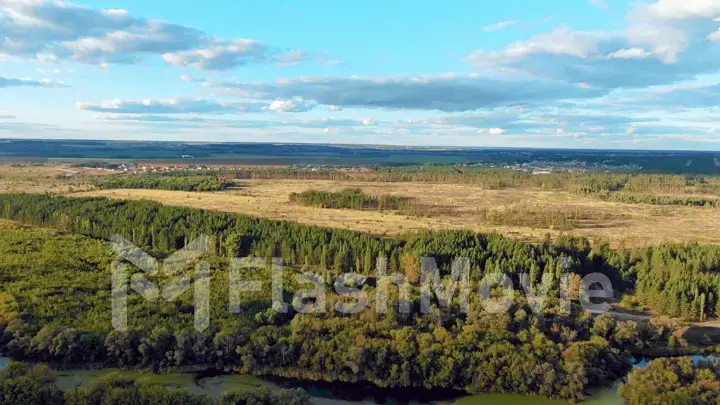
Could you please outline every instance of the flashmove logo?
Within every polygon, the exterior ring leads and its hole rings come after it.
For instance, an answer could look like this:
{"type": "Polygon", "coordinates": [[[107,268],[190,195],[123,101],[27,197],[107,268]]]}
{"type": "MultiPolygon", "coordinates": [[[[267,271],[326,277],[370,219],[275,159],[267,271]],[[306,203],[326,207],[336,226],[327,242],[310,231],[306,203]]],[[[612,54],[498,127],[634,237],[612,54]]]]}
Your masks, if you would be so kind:
{"type": "MultiPolygon", "coordinates": [[[[122,237],[115,234],[112,239],[113,250],[125,260],[112,261],[112,326],[119,331],[128,330],[128,286],[145,299],[153,302],[162,299],[168,302],[175,300],[192,286],[194,301],[194,328],[199,331],[207,330],[210,320],[211,272],[209,263],[198,259],[210,251],[210,237],[202,235],[165,259],[161,264],[154,258],[122,237]],[[160,270],[165,277],[175,277],[161,289],[147,278],[158,277],[160,270]],[[130,273],[128,262],[143,271],[130,273]],[[194,265],[193,276],[182,273],[194,265]]],[[[267,293],[273,310],[284,314],[291,308],[298,313],[324,313],[328,310],[326,275],[307,272],[290,274],[297,286],[311,286],[295,289],[290,303],[284,301],[284,270],[282,258],[276,257],[269,261],[258,256],[228,259],[229,312],[243,313],[242,294],[252,292],[267,293]],[[271,277],[259,277],[262,268],[270,270],[271,277]],[[258,269],[248,274],[241,269],[258,269]],[[254,276],[255,280],[246,280],[245,276],[254,276]],[[262,288],[269,282],[270,290],[262,288]]],[[[470,282],[471,264],[469,258],[459,257],[452,260],[450,273],[443,278],[433,257],[421,257],[419,262],[421,273],[419,277],[420,313],[426,315],[438,312],[434,300],[441,307],[450,307],[454,301],[462,313],[470,312],[470,298],[474,293],[482,309],[490,313],[501,313],[510,310],[517,292],[515,283],[507,273],[490,272],[474,283],[470,282]]],[[[603,273],[590,273],[581,278],[564,272],[557,275],[547,272],[536,284],[528,273],[518,273],[518,280],[532,311],[541,315],[551,291],[559,291],[560,309],[570,311],[570,300],[577,300],[585,310],[597,313],[606,312],[611,308],[604,300],[614,296],[611,281],[603,273]],[[600,302],[593,302],[590,298],[601,298],[600,302]]],[[[387,313],[390,302],[388,291],[390,284],[398,288],[397,311],[404,314],[411,313],[411,284],[401,272],[389,273],[387,258],[378,256],[375,277],[375,309],[378,314],[387,313]]],[[[344,299],[332,305],[332,310],[345,314],[354,314],[367,309],[370,302],[367,292],[363,287],[369,277],[358,273],[351,272],[337,275],[330,281],[336,294],[344,299]]]]}
{"type": "Polygon", "coordinates": [[[175,299],[194,285],[194,327],[199,331],[205,330],[209,326],[210,316],[210,265],[204,261],[200,261],[195,264],[194,276],[190,277],[182,272],[192,263],[209,251],[210,239],[207,235],[202,235],[188,243],[185,247],[169,256],[160,264],[157,260],[119,235],[115,235],[111,238],[113,250],[126,261],[113,261],[111,265],[112,275],[112,324],[115,329],[121,331],[126,331],[128,327],[128,280],[130,288],[149,301],[156,301],[161,298],[168,302],[175,299]],[[158,276],[161,267],[165,276],[177,276],[162,289],[151,282],[146,276],[158,276]],[[143,271],[141,273],[135,273],[129,276],[128,261],[143,271]]]}

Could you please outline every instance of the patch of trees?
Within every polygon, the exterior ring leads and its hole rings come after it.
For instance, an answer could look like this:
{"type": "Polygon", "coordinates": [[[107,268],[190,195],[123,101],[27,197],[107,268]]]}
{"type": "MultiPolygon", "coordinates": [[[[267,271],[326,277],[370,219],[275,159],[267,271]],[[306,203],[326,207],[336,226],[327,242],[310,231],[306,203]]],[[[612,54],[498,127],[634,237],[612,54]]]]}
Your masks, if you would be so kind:
{"type": "Polygon", "coordinates": [[[634,368],[628,376],[627,382],[620,387],[619,392],[628,405],[652,405],[675,404],[709,405],[716,404],[720,401],[720,380],[718,364],[707,359],[695,360],[689,356],[680,358],[662,358],[651,361],[646,368],[634,368]]]}
{"type": "Polygon", "coordinates": [[[661,313],[701,321],[713,317],[720,317],[720,247],[712,245],[689,244],[685,245],[667,245],[651,246],[641,252],[642,258],[635,265],[633,270],[637,276],[636,293],[649,307],[661,313]]]}
{"type": "Polygon", "coordinates": [[[72,163],[69,167],[78,168],[92,168],[103,169],[116,170],[120,168],[120,164],[105,162],[107,161],[90,161],[86,162],[80,162],[72,163]]]}
{"type": "Polygon", "coordinates": [[[161,385],[140,383],[135,381],[112,377],[93,382],[90,386],[74,388],[63,393],[54,383],[54,374],[44,365],[29,365],[18,362],[11,362],[6,369],[0,371],[0,405],[170,405],[174,404],[191,405],[310,405],[309,396],[302,389],[281,390],[275,393],[266,388],[262,388],[256,391],[238,391],[227,393],[218,398],[197,395],[183,390],[173,390],[161,385]]]}
{"type": "Polygon", "coordinates": [[[147,174],[145,175],[121,176],[115,176],[104,178],[98,181],[97,185],[102,188],[157,189],[177,191],[195,191],[199,192],[208,191],[220,191],[234,186],[232,182],[218,177],[197,175],[195,176],[177,176],[155,175],[147,174]]]}
{"type": "Polygon", "coordinates": [[[289,197],[291,202],[297,202],[307,206],[313,206],[322,208],[368,210],[399,210],[404,208],[412,201],[409,197],[404,197],[388,195],[381,195],[375,196],[366,194],[359,188],[348,188],[338,192],[322,191],[313,189],[297,193],[291,193],[289,197]]]}

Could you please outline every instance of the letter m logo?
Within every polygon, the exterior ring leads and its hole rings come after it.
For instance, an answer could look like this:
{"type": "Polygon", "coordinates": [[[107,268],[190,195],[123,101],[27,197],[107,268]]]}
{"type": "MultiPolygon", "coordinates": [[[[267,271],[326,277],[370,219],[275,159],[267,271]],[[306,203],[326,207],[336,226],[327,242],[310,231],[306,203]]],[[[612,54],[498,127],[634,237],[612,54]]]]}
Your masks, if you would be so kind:
{"type": "Polygon", "coordinates": [[[119,235],[114,235],[111,240],[113,250],[125,260],[115,260],[111,265],[112,275],[112,324],[115,329],[121,331],[127,331],[128,315],[127,295],[128,279],[131,288],[149,301],[157,301],[161,294],[164,301],[172,301],[184,292],[194,283],[194,325],[197,330],[202,331],[209,325],[210,293],[210,265],[202,260],[196,264],[194,278],[180,273],[209,250],[210,240],[208,236],[202,235],[189,243],[183,248],[165,259],[161,266],[157,260],[119,235]],[[158,275],[161,267],[163,274],[169,276],[178,276],[161,290],[146,277],[158,275]],[[142,270],[129,276],[127,261],[142,270]]]}

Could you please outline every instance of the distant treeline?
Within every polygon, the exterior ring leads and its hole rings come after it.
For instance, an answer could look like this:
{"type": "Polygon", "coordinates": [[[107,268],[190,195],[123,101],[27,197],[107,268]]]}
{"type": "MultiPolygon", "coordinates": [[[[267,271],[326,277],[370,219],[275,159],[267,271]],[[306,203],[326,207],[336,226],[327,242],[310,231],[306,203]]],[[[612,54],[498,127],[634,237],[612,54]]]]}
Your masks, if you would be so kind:
{"type": "MultiPolygon", "coordinates": [[[[159,188],[171,190],[198,191],[212,191],[233,185],[225,178],[232,177],[239,179],[281,179],[392,182],[409,182],[463,184],[470,184],[493,190],[517,188],[526,188],[553,191],[564,191],[586,196],[593,196],[608,201],[635,204],[699,206],[718,207],[720,201],[720,182],[720,178],[700,176],[661,175],[639,174],[574,173],[558,173],[534,174],[510,170],[502,170],[468,166],[440,165],[425,165],[421,166],[376,166],[370,171],[343,171],[337,170],[315,171],[304,169],[278,168],[216,169],[187,172],[173,172],[135,176],[136,180],[121,181],[133,177],[117,177],[113,180],[107,180],[106,188],[159,188]],[[183,184],[196,182],[202,184],[201,177],[213,179],[212,184],[204,186],[202,190],[194,190],[183,184]],[[167,181],[160,184],[155,178],[181,177],[189,180],[167,181]],[[714,197],[699,197],[691,194],[704,194],[714,197]]],[[[323,197],[317,195],[306,199],[316,200],[323,197]]]]}
{"type": "Polygon", "coordinates": [[[188,175],[175,175],[145,174],[144,175],[118,176],[114,176],[103,178],[96,183],[98,187],[111,189],[115,188],[158,189],[177,191],[217,191],[229,188],[233,185],[233,182],[220,178],[212,176],[188,175]]]}
{"type": "Polygon", "coordinates": [[[526,227],[559,230],[571,230],[581,226],[593,226],[614,218],[612,215],[602,213],[595,211],[588,211],[577,207],[571,208],[550,207],[536,204],[523,203],[502,209],[490,209],[484,208],[479,211],[480,218],[485,221],[493,225],[516,227],[526,227]]]}
{"type": "Polygon", "coordinates": [[[90,161],[86,162],[79,162],[71,164],[71,167],[76,168],[81,168],[86,167],[91,168],[106,169],[115,170],[120,168],[120,164],[110,163],[102,161],[90,161]]]}
{"type": "Polygon", "coordinates": [[[708,197],[702,197],[675,195],[631,194],[633,193],[619,192],[617,193],[600,194],[601,198],[609,201],[633,204],[669,205],[705,207],[716,207],[720,206],[720,198],[708,197]]]}
{"type": "Polygon", "coordinates": [[[0,405],[177,405],[311,405],[308,395],[300,389],[282,390],[275,394],[265,387],[255,391],[236,391],[227,393],[216,399],[191,393],[183,390],[173,390],[161,385],[143,383],[111,376],[94,382],[87,387],[77,387],[64,392],[56,386],[53,372],[43,365],[29,365],[12,361],[5,370],[0,371],[0,405]]]}
{"type": "Polygon", "coordinates": [[[445,165],[424,165],[422,166],[380,166],[368,171],[342,171],[336,170],[316,171],[301,169],[277,168],[264,168],[242,169],[235,172],[236,178],[253,179],[289,179],[388,182],[408,182],[470,184],[489,189],[531,188],[552,191],[565,191],[581,195],[594,196],[610,201],[665,205],[717,206],[719,199],[689,196],[692,194],[705,194],[720,197],[720,178],[704,176],[659,175],[651,174],[565,173],[534,174],[512,170],[503,170],[469,166],[445,165]]]}

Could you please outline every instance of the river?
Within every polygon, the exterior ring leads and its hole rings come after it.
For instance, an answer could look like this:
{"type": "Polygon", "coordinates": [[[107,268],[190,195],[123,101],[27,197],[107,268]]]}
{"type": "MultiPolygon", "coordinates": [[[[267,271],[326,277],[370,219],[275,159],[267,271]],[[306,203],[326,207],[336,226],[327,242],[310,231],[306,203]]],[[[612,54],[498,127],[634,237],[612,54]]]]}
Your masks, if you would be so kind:
{"type": "MultiPolygon", "coordinates": [[[[193,393],[217,397],[226,392],[241,389],[255,389],[265,385],[276,391],[283,388],[303,388],[311,397],[314,405],[351,405],[355,404],[418,405],[455,403],[459,405],[517,405],[531,403],[535,405],[569,405],[568,401],[547,399],[542,397],[499,393],[487,393],[475,395],[468,395],[458,391],[446,390],[406,389],[384,389],[365,384],[330,383],[285,379],[265,378],[241,374],[221,374],[217,375],[184,373],[166,374],[157,374],[107,368],[108,369],[90,370],[82,369],[56,372],[58,387],[65,390],[80,386],[86,386],[97,379],[115,374],[129,379],[136,379],[165,385],[174,389],[186,389],[193,393]]],[[[590,405],[620,405],[624,403],[617,393],[619,382],[613,386],[596,390],[590,398],[581,404],[590,405]]],[[[0,369],[5,368],[9,362],[8,358],[0,357],[0,369]]],[[[637,362],[636,366],[645,367],[649,361],[642,359],[637,362]]]]}

